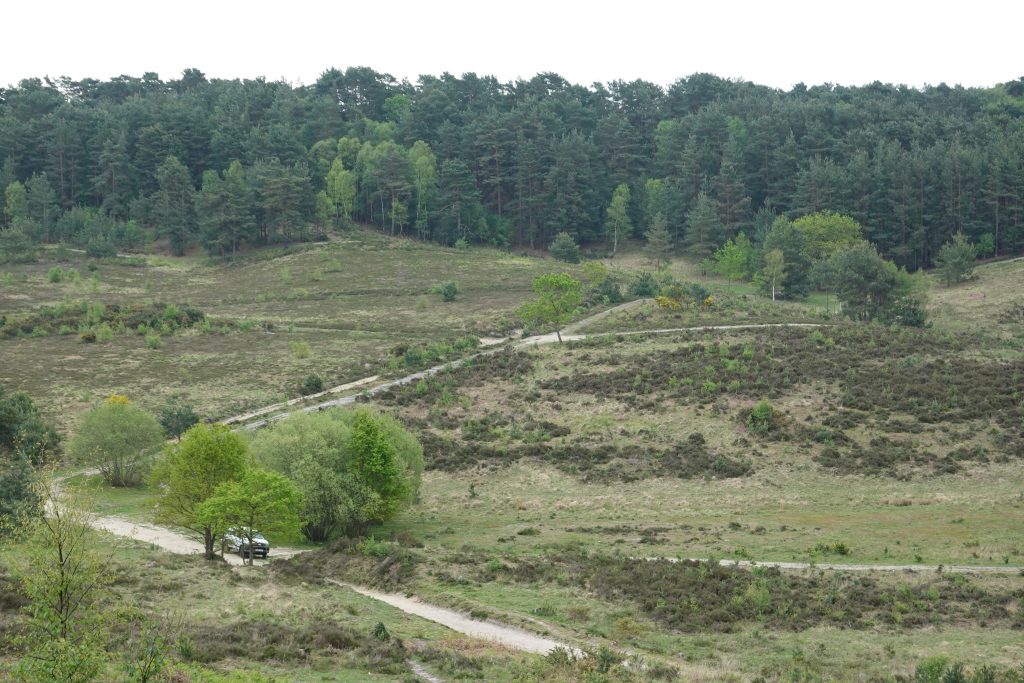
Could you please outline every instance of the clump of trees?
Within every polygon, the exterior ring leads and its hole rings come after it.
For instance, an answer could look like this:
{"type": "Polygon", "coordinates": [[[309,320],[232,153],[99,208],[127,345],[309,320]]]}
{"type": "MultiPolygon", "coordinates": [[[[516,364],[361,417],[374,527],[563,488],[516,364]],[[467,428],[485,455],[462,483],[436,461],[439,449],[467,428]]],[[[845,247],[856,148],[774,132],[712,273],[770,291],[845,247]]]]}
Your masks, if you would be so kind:
{"type": "Polygon", "coordinates": [[[96,255],[110,255],[161,237],[175,254],[196,246],[227,257],[246,245],[321,238],[325,230],[363,222],[390,234],[408,234],[446,244],[547,245],[564,230],[582,244],[604,241],[613,255],[625,237],[638,238],[661,213],[672,240],[700,262],[742,231],[759,246],[773,214],[796,218],[828,209],[853,218],[880,255],[911,271],[934,265],[940,247],[960,231],[993,256],[1024,250],[1024,134],[1018,124],[1020,82],[986,88],[908,88],[876,83],[862,87],[797,85],[787,92],[706,74],[684,76],[667,87],[640,80],[576,85],[551,72],[503,83],[490,76],[422,76],[413,84],[366,67],[329,68],[312,84],[296,86],[273,81],[210,79],[194,68],[167,80],[151,74],[110,79],[24,79],[0,98],[0,144],[0,252],[10,260],[32,259],[39,242],[72,242],[96,255]]]}
{"type": "Polygon", "coordinates": [[[212,497],[220,484],[241,479],[249,465],[248,448],[242,437],[221,425],[211,425],[200,423],[187,430],[177,444],[166,446],[162,455],[156,462],[151,477],[151,482],[164,490],[157,504],[156,517],[158,521],[187,529],[202,540],[206,557],[214,559],[217,543],[226,529],[215,520],[203,514],[202,504],[212,497]]]}
{"type": "MultiPolygon", "coordinates": [[[[803,298],[816,288],[834,294],[842,305],[844,314],[855,320],[877,320],[912,325],[924,325],[926,315],[924,305],[927,283],[923,278],[913,276],[880,255],[876,247],[864,239],[862,227],[852,217],[822,210],[793,220],[781,216],[774,218],[763,237],[760,247],[755,246],[742,231],[721,246],[709,261],[710,269],[726,277],[729,281],[752,280],[773,298],[803,298]]],[[[973,248],[956,240],[943,249],[950,267],[959,273],[973,263],[973,248]]]]}
{"type": "Polygon", "coordinates": [[[298,413],[256,434],[250,442],[222,425],[198,424],[186,431],[178,444],[168,444],[153,470],[152,481],[164,491],[157,505],[157,520],[187,529],[203,541],[206,556],[212,559],[225,532],[233,526],[250,535],[255,530],[287,536],[300,531],[312,541],[323,542],[339,534],[360,535],[369,525],[390,519],[418,494],[423,467],[422,446],[396,420],[365,408],[350,410],[334,409],[314,414],[298,413]]]}
{"type": "Polygon", "coordinates": [[[354,410],[333,409],[314,414],[298,413],[257,434],[251,443],[256,463],[287,476],[296,486],[302,497],[301,532],[312,541],[323,542],[338,534],[359,535],[371,524],[388,520],[418,495],[423,466],[423,451],[417,440],[394,419],[365,408],[354,410]]]}

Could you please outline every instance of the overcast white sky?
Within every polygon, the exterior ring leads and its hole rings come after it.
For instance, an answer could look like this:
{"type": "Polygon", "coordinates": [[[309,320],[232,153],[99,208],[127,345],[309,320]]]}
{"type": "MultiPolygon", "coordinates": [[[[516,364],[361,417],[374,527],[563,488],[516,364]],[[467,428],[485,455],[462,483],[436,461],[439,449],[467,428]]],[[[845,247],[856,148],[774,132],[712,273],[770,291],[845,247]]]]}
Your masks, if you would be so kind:
{"type": "Polygon", "coordinates": [[[414,81],[419,74],[462,73],[492,74],[505,81],[551,70],[576,83],[641,78],[665,85],[682,76],[703,71],[787,89],[797,82],[857,85],[877,80],[915,86],[940,83],[986,86],[1024,76],[1021,30],[1024,25],[1024,4],[1021,0],[937,2],[863,0],[695,2],[637,0],[578,2],[545,1],[367,0],[279,1],[195,0],[32,0],[5,4],[0,39],[0,85],[32,76],[108,77],[156,71],[164,80],[177,77],[185,67],[197,67],[211,77],[256,77],[310,84],[327,68],[363,65],[414,81]]]}

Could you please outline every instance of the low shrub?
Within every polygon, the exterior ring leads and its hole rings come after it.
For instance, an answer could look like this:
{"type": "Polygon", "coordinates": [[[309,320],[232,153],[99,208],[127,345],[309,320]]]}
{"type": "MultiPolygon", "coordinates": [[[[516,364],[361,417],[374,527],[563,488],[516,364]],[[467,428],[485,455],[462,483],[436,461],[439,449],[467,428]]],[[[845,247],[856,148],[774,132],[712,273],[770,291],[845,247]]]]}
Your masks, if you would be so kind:
{"type": "Polygon", "coordinates": [[[443,302],[454,302],[459,291],[456,282],[447,282],[440,287],[440,292],[443,302]]]}
{"type": "Polygon", "coordinates": [[[302,381],[299,388],[301,394],[305,396],[322,392],[324,389],[324,383],[321,377],[317,374],[314,373],[306,376],[302,381]]]}
{"type": "Polygon", "coordinates": [[[654,275],[646,270],[637,274],[629,284],[628,289],[629,293],[635,297],[653,297],[659,294],[661,288],[654,275]]]}

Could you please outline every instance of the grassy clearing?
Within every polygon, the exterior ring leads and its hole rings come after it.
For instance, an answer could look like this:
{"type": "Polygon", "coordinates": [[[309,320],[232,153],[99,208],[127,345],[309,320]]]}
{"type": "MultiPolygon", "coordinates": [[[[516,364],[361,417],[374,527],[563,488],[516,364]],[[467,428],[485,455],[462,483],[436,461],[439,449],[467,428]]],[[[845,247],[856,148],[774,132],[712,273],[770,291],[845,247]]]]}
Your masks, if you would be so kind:
{"type": "Polygon", "coordinates": [[[53,283],[47,275],[58,261],[8,267],[0,281],[0,312],[11,317],[28,316],[41,307],[85,301],[95,304],[143,307],[157,302],[192,307],[205,313],[207,324],[160,336],[127,330],[95,343],[80,343],[78,330],[61,335],[43,325],[12,339],[0,339],[3,357],[0,381],[13,390],[26,390],[45,411],[67,428],[95,401],[116,391],[153,410],[177,395],[194,404],[203,417],[220,418],[298,395],[299,384],[308,374],[318,373],[328,386],[359,379],[385,368],[393,348],[454,340],[468,334],[483,335],[507,332],[516,307],[529,297],[534,276],[571,266],[484,250],[457,251],[357,230],[334,242],[297,249],[261,251],[232,263],[214,263],[195,258],[171,259],[148,257],[142,265],[117,259],[96,264],[76,254],[58,264],[78,274],[53,283]],[[460,290],[456,302],[445,303],[431,290],[446,281],[457,281],[460,290]]]}

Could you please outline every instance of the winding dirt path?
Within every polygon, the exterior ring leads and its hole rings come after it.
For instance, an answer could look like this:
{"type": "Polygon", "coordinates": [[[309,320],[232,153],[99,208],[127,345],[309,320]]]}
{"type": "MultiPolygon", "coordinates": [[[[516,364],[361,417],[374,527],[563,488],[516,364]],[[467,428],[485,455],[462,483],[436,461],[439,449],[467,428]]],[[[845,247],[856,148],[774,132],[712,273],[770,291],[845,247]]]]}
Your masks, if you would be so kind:
{"type": "Polygon", "coordinates": [[[399,594],[387,593],[327,578],[326,582],[336,586],[346,588],[366,597],[388,604],[402,611],[445,626],[455,631],[473,637],[498,643],[517,650],[544,655],[556,648],[565,648],[578,655],[583,655],[579,649],[553,639],[490,620],[476,620],[454,610],[425,603],[414,597],[407,597],[399,594]]]}
{"type": "MultiPolygon", "coordinates": [[[[685,332],[720,331],[790,327],[804,328],[827,327],[827,324],[811,323],[776,323],[721,325],[709,325],[616,332],[573,334],[572,331],[608,316],[612,313],[637,306],[647,300],[640,299],[619,305],[583,319],[566,327],[561,334],[562,341],[572,341],[617,336],[657,335],[685,332]]],[[[361,395],[372,396],[397,386],[405,385],[450,369],[456,369],[468,361],[501,351],[501,344],[511,341],[511,337],[500,340],[489,340],[494,348],[375,385],[363,391],[361,395]]],[[[286,418],[295,411],[279,412],[263,419],[249,422],[251,418],[271,413],[309,399],[309,396],[256,410],[221,422],[225,424],[246,423],[238,425],[235,430],[253,431],[286,418]]],[[[511,348],[522,349],[560,342],[557,332],[525,338],[511,343],[511,348]]],[[[358,395],[349,395],[303,407],[299,410],[309,413],[335,407],[352,405],[358,400],[358,395]]],[[[368,385],[379,378],[374,376],[329,390],[313,397],[368,385]]]]}

